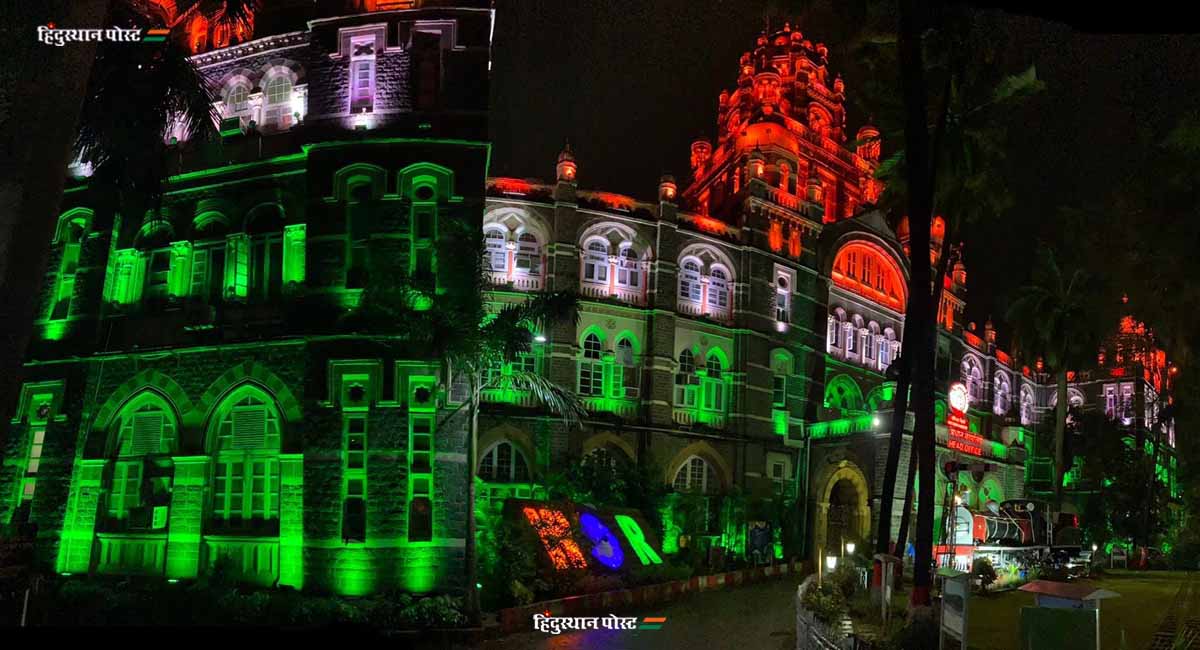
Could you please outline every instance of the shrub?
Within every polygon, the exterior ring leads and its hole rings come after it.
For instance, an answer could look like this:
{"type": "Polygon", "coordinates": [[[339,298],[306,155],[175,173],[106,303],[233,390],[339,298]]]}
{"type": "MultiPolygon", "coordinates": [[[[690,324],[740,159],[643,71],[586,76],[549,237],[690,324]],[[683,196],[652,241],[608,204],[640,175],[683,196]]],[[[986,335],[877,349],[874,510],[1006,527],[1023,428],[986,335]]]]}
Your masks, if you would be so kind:
{"type": "Polygon", "coordinates": [[[805,594],[801,601],[802,606],[818,620],[831,625],[839,623],[848,612],[844,598],[838,590],[834,590],[827,592],[823,589],[810,588],[805,594]]]}
{"type": "Polygon", "coordinates": [[[458,627],[464,625],[467,619],[462,612],[460,599],[442,595],[422,599],[403,610],[400,616],[403,627],[424,629],[431,628],[443,628],[458,627]]]}
{"type": "Polygon", "coordinates": [[[853,596],[859,585],[860,575],[857,569],[849,564],[839,566],[828,576],[827,581],[833,585],[840,593],[844,599],[848,599],[853,596]]]}
{"type": "Polygon", "coordinates": [[[974,559],[971,572],[971,576],[979,581],[983,592],[987,592],[989,586],[997,580],[998,576],[993,566],[988,558],[983,557],[979,557],[974,559]]]}

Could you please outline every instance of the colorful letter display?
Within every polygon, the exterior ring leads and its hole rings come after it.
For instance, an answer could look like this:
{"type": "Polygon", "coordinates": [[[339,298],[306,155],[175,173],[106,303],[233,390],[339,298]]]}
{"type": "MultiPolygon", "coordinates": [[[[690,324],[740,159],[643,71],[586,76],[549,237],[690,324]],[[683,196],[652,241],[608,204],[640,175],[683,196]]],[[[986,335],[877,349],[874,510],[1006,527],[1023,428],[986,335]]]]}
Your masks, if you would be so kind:
{"type": "Polygon", "coordinates": [[[969,405],[969,393],[965,385],[960,382],[953,382],[950,386],[948,393],[948,400],[949,410],[946,421],[948,432],[948,438],[947,447],[975,456],[982,456],[983,437],[970,433],[966,412],[969,405]]]}
{"type": "Polygon", "coordinates": [[[545,508],[525,507],[523,511],[531,526],[535,529],[554,565],[559,570],[571,568],[586,568],[587,564],[578,545],[571,536],[571,526],[561,511],[545,508]]]}
{"type": "Polygon", "coordinates": [[[579,508],[570,503],[546,503],[511,500],[508,505],[519,512],[540,540],[555,571],[589,568],[602,568],[614,571],[627,567],[627,557],[633,555],[642,566],[662,563],[662,557],[640,521],[640,514],[635,511],[605,512],[579,508]],[[580,544],[588,547],[589,553],[585,555],[580,544]],[[578,537],[573,524],[578,521],[578,537]]]}

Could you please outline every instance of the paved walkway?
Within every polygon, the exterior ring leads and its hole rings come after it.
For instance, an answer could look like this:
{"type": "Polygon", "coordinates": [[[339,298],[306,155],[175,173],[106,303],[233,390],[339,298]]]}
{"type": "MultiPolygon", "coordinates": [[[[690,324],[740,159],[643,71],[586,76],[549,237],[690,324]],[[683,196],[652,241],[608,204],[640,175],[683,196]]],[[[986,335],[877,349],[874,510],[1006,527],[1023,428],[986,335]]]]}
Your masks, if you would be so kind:
{"type": "MultiPolygon", "coordinates": [[[[716,650],[728,648],[748,650],[789,650],[795,647],[795,626],[793,600],[800,578],[788,576],[762,583],[727,590],[698,593],[674,603],[644,610],[611,612],[625,616],[667,617],[660,630],[619,631],[607,630],[568,632],[556,636],[535,632],[518,634],[483,643],[483,650],[661,650],[667,648],[693,648],[716,650]]],[[[610,612],[598,612],[589,615],[602,616],[610,612]]]]}

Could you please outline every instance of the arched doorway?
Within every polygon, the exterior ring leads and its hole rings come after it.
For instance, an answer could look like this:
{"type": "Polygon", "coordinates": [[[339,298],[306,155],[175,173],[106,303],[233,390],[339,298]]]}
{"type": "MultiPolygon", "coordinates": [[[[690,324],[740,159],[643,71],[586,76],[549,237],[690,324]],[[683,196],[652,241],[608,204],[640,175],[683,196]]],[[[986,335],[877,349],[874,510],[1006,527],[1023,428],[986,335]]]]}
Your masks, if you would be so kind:
{"type": "Polygon", "coordinates": [[[845,543],[853,541],[861,548],[867,548],[862,544],[869,538],[871,514],[868,499],[869,491],[865,477],[859,468],[849,461],[842,461],[826,469],[823,480],[818,480],[815,494],[817,498],[814,528],[814,560],[821,561],[823,555],[840,555],[845,543]]]}
{"type": "Polygon", "coordinates": [[[848,479],[842,478],[834,484],[830,493],[826,531],[826,539],[830,549],[842,549],[846,542],[859,542],[866,531],[860,530],[858,524],[859,499],[854,483],[848,479]]]}

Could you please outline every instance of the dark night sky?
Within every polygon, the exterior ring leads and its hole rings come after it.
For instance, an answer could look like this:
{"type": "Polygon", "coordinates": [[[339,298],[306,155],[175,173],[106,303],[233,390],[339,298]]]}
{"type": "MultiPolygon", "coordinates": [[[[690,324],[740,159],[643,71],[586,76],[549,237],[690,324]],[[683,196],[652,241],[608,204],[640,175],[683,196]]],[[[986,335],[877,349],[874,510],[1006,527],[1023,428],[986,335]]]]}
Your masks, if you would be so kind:
{"type": "MultiPolygon", "coordinates": [[[[670,171],[682,182],[686,177],[689,143],[698,135],[714,135],[717,94],[734,85],[737,61],[763,27],[766,2],[759,0],[609,0],[581,3],[533,0],[497,1],[492,90],[492,175],[551,178],[557,152],[568,137],[579,161],[581,186],[652,198],[659,174],[670,171]]],[[[1047,89],[1026,103],[1009,134],[1009,176],[1017,207],[1003,219],[976,226],[964,234],[971,292],[967,316],[976,321],[1001,312],[1002,294],[1024,281],[1034,239],[1055,226],[1055,208],[1099,200],[1130,170],[1139,127],[1161,133],[1179,115],[1200,105],[1200,37],[1085,33],[1063,23],[1016,14],[996,14],[1017,60],[1035,64],[1047,89]]],[[[831,71],[843,71],[850,100],[860,83],[848,68],[828,17],[808,16],[798,26],[808,37],[829,44],[831,71]]],[[[1083,26],[1089,32],[1132,29],[1115,21],[1083,26]]],[[[867,117],[852,110],[847,123],[851,134],[867,117]]]]}

